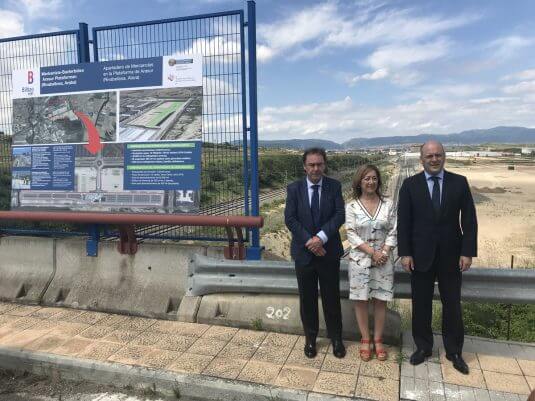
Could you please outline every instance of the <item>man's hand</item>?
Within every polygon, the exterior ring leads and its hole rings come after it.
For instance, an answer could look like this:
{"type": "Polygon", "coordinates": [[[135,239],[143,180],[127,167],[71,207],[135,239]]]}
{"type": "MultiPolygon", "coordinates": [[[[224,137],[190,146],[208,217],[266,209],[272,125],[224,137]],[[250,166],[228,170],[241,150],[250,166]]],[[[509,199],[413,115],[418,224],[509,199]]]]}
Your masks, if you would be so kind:
{"type": "Polygon", "coordinates": [[[459,262],[459,267],[462,273],[470,269],[472,262],[472,257],[462,256],[461,255],[459,262]]]}
{"type": "Polygon", "coordinates": [[[323,243],[321,239],[317,236],[314,236],[308,240],[305,245],[311,252],[315,253],[315,251],[317,251],[321,248],[323,248],[323,243]]]}
{"type": "Polygon", "coordinates": [[[411,273],[414,269],[414,261],[412,256],[403,256],[401,259],[401,263],[403,268],[406,272],[411,273]]]}
{"type": "Polygon", "coordinates": [[[325,256],[326,254],[326,252],[322,245],[320,248],[314,251],[311,251],[315,254],[313,255],[320,256],[325,256]]]}

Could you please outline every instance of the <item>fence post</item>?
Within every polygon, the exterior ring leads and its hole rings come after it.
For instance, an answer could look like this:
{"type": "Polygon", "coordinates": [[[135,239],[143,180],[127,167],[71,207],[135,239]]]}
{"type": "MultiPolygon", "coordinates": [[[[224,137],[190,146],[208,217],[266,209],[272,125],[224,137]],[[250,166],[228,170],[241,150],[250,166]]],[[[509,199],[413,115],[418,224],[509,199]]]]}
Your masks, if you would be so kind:
{"type": "MultiPolygon", "coordinates": [[[[244,29],[246,25],[244,19],[243,13],[239,15],[241,19],[240,34],[241,66],[242,111],[243,143],[242,147],[243,149],[243,178],[244,200],[244,215],[250,215],[249,196],[249,167],[248,144],[247,113],[247,90],[246,80],[245,41],[245,31],[244,29]]],[[[247,236],[248,238],[248,230],[245,230],[247,236]]]]}
{"type": "MultiPolygon", "coordinates": [[[[251,168],[250,180],[251,186],[251,216],[259,216],[259,190],[258,167],[258,130],[257,107],[257,85],[256,42],[256,22],[255,1],[247,0],[247,9],[248,17],[247,21],[248,41],[248,62],[249,94],[250,138],[251,168]]],[[[260,260],[262,248],[260,247],[259,228],[254,228],[251,232],[251,246],[247,248],[247,259],[252,260],[260,260]]]]}
{"type": "Polygon", "coordinates": [[[89,44],[88,25],[85,23],[79,23],[78,44],[78,62],[83,63],[90,62],[89,44]]]}

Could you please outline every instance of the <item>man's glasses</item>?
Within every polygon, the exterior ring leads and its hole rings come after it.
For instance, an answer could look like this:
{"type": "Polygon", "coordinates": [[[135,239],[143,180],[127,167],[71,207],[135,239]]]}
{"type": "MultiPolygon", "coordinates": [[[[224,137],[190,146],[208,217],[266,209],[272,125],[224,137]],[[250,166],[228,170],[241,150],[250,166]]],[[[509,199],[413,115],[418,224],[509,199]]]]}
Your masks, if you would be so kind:
{"type": "Polygon", "coordinates": [[[440,153],[437,153],[433,154],[428,154],[422,157],[427,160],[432,160],[434,158],[438,159],[442,159],[444,156],[444,154],[440,153]]]}

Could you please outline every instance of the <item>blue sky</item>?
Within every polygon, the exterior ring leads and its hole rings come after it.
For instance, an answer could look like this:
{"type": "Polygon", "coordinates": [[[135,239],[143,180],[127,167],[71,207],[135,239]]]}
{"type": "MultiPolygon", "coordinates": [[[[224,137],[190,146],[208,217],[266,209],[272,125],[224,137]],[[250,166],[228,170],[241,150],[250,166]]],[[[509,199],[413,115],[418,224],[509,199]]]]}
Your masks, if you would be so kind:
{"type": "MultiPolygon", "coordinates": [[[[535,127],[535,0],[500,1],[496,0],[400,1],[343,1],[259,0],[257,4],[259,117],[260,139],[299,138],[321,138],[341,142],[350,138],[428,133],[442,134],[503,125],[535,127]]],[[[4,37],[76,28],[79,22],[86,22],[91,27],[244,8],[245,1],[195,0],[158,0],[152,1],[124,0],[1,0],[0,5],[0,36],[4,37]]]]}

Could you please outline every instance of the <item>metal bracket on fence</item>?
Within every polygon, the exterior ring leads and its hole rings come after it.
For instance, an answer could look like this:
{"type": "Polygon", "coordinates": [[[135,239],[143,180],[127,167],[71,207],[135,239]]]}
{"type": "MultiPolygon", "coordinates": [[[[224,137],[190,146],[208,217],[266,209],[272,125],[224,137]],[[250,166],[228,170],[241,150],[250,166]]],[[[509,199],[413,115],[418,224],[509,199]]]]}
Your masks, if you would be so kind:
{"type": "Polygon", "coordinates": [[[116,246],[120,254],[134,255],[138,249],[138,243],[137,238],[135,232],[135,226],[130,224],[128,225],[118,225],[119,235],[119,244],[116,246]]]}
{"type": "Polygon", "coordinates": [[[88,231],[89,237],[86,243],[86,250],[87,256],[94,257],[98,256],[98,244],[100,240],[100,228],[98,224],[93,224],[89,226],[88,231]]]}
{"type": "Polygon", "coordinates": [[[244,260],[246,256],[246,250],[244,245],[242,232],[241,227],[234,227],[236,232],[237,238],[237,245],[235,245],[235,240],[232,231],[232,227],[227,226],[225,227],[228,237],[228,241],[229,245],[224,248],[224,255],[226,259],[239,260],[244,260]]]}

